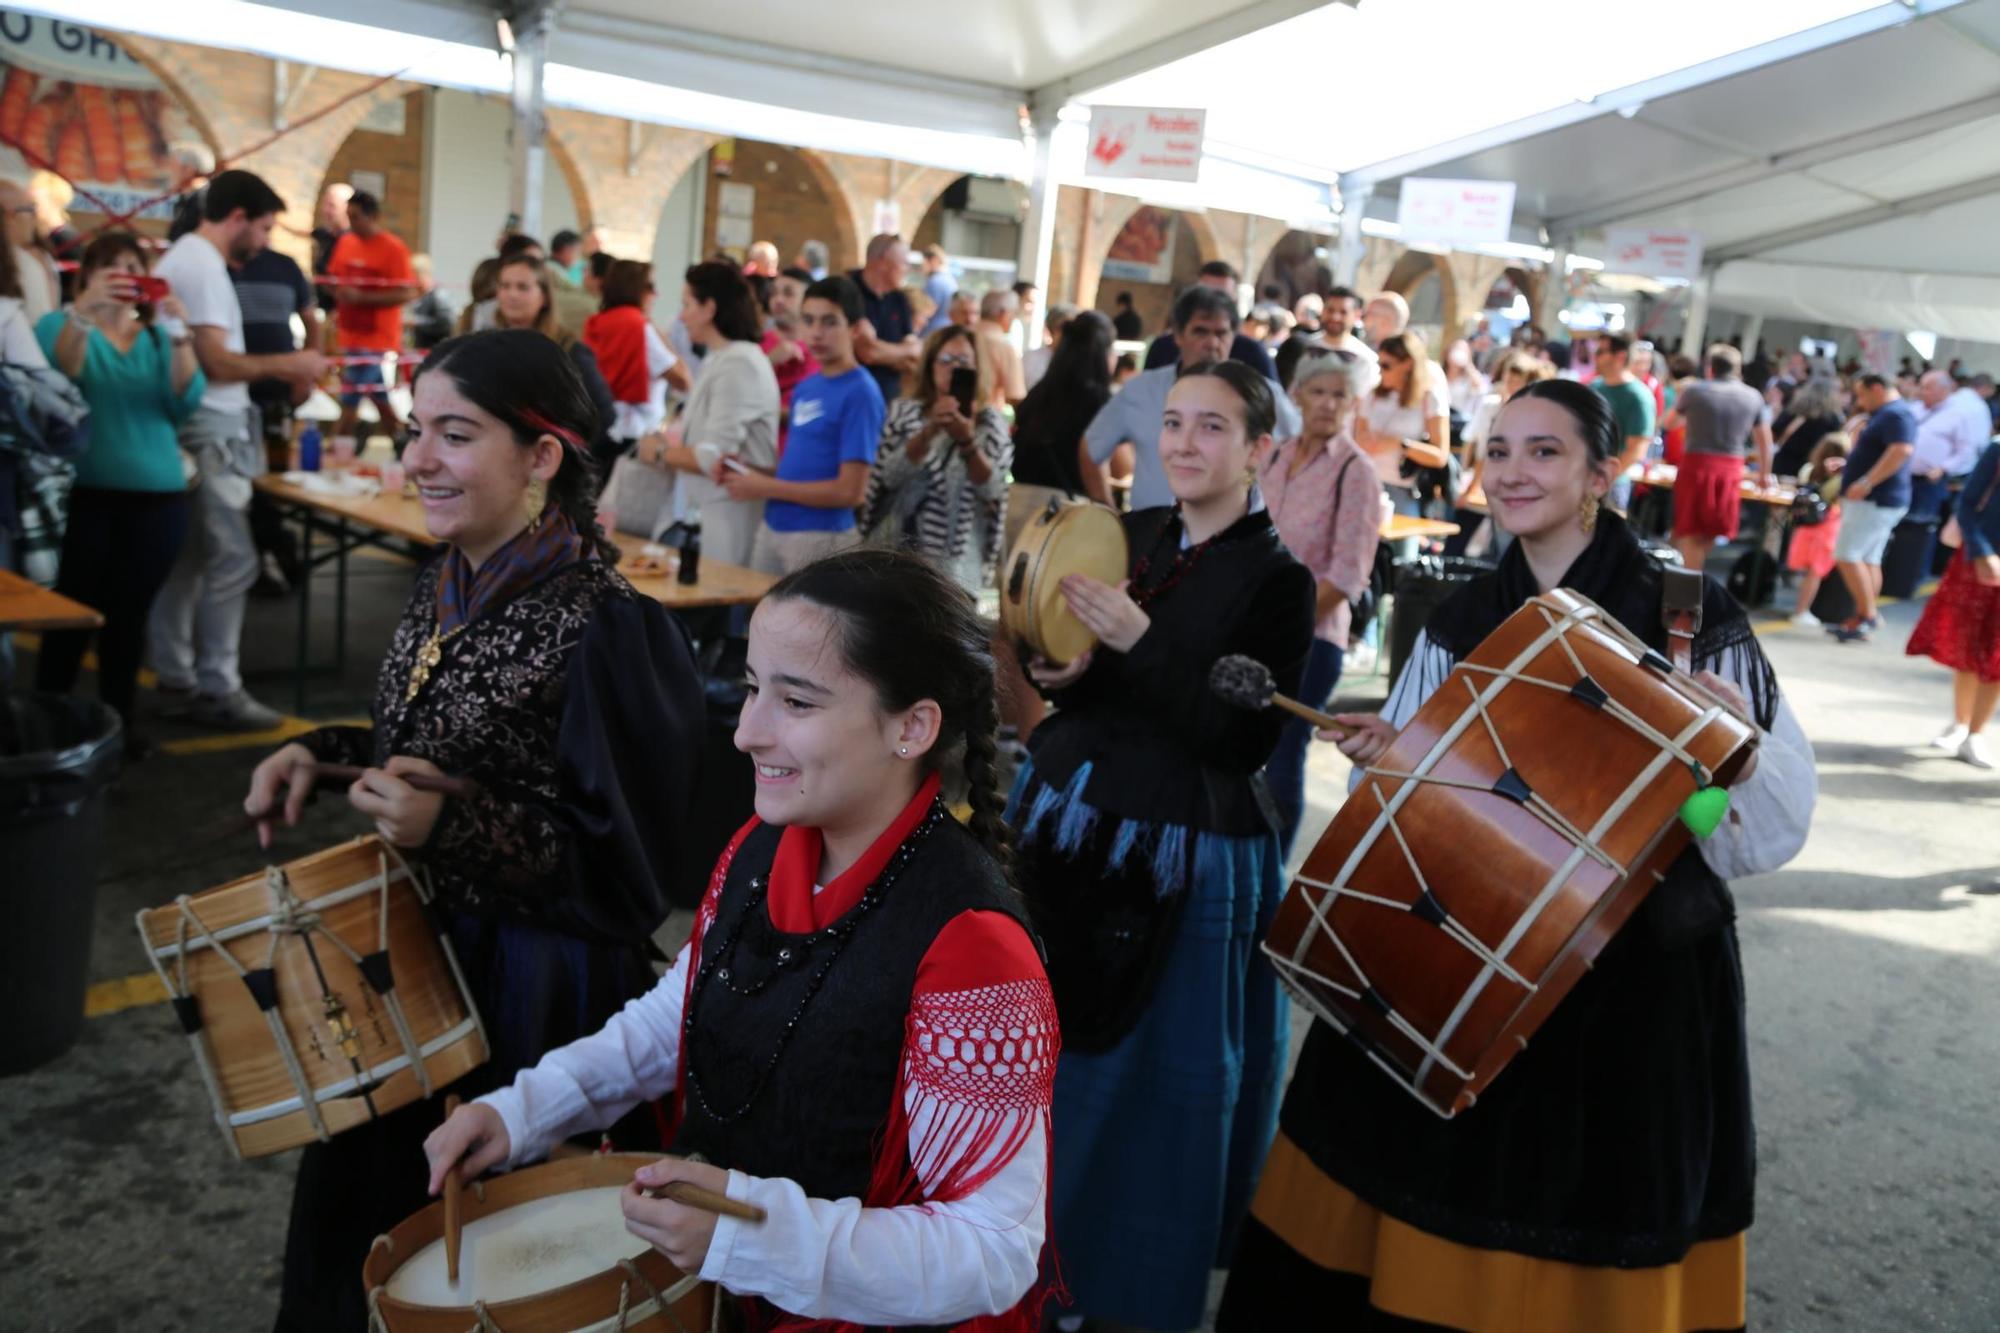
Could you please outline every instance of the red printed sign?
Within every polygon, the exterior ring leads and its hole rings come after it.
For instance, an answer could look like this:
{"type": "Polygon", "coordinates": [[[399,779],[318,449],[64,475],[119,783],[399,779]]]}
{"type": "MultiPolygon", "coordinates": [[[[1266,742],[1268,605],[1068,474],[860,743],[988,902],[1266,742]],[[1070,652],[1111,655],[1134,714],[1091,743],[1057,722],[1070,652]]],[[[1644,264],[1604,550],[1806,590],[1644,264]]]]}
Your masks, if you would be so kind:
{"type": "Polygon", "coordinates": [[[1681,229],[1611,228],[1606,231],[1604,272],[1693,281],[1700,276],[1704,242],[1699,233],[1681,229]]]}
{"type": "Polygon", "coordinates": [[[1420,241],[1449,245],[1495,243],[1509,240],[1516,187],[1514,182],[1420,178],[1404,178],[1400,187],[1398,222],[1403,242],[1420,241]]]}
{"type": "Polygon", "coordinates": [[[1193,183],[1198,180],[1206,113],[1199,109],[1167,109],[1094,106],[1085,166],[1085,176],[1150,179],[1193,183]]]}

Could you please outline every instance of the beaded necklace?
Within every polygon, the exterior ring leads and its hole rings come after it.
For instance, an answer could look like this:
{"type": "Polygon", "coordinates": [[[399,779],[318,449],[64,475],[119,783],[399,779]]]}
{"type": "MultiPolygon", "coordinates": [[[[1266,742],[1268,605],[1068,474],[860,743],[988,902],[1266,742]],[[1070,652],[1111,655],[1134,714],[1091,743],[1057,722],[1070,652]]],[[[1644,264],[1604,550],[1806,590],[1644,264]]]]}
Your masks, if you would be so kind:
{"type": "Polygon", "coordinates": [[[746,1115],[761,1094],[820,988],[859,926],[880,903],[925,838],[939,826],[945,816],[943,804],[934,798],[927,814],[898,847],[878,877],[868,887],[855,907],[827,926],[777,949],[774,969],[759,979],[740,979],[732,963],[746,922],[763,910],[768,887],[768,874],[755,875],[749,882],[749,896],[722,942],[702,963],[689,998],[683,1031],[690,1036],[696,1031],[699,1003],[711,980],[739,996],[750,999],[762,993],[783,973],[805,961],[819,944],[833,945],[809,979],[798,1003],[742,1102],[727,1112],[718,1111],[709,1100],[698,1069],[692,1041],[684,1042],[687,1058],[687,1086],[705,1114],[720,1123],[734,1123],[746,1115]]]}
{"type": "Polygon", "coordinates": [[[1214,546],[1222,536],[1222,531],[1199,543],[1178,548],[1157,586],[1148,586],[1146,580],[1152,564],[1153,553],[1168,535],[1186,531],[1181,502],[1175,501],[1172,520],[1164,527],[1152,550],[1140,558],[1134,568],[1128,584],[1128,594],[1136,605],[1144,607],[1169,591],[1188,575],[1206,552],[1214,546]]]}

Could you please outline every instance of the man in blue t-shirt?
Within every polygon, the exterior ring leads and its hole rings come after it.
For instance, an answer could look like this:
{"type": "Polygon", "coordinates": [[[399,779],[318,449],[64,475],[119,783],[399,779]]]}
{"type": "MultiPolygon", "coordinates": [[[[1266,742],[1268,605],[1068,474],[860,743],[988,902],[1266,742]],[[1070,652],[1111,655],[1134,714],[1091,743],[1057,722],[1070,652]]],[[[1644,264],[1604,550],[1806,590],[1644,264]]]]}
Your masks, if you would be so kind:
{"type": "Polygon", "coordinates": [[[1911,462],[1917,434],[1916,416],[1887,377],[1867,373],[1856,380],[1855,401],[1870,416],[1843,468],[1841,523],[1835,546],[1836,566],[1853,599],[1855,611],[1844,623],[1828,631],[1844,642],[1867,641],[1880,623],[1876,602],[1883,581],[1882,560],[1892,534],[1911,502],[1911,462]]]}
{"type": "Polygon", "coordinates": [[[765,573],[785,575],[819,558],[858,543],[855,510],[863,498],[886,413],[883,396],[870,372],[855,359],[855,328],[865,317],[860,289],[846,277],[828,277],[807,287],[798,316],[800,333],[821,370],[800,382],[793,395],[786,445],[773,476],[732,458],[723,464],[721,482],[733,500],[765,500],[764,517],[751,553],[751,566],[765,573]]]}

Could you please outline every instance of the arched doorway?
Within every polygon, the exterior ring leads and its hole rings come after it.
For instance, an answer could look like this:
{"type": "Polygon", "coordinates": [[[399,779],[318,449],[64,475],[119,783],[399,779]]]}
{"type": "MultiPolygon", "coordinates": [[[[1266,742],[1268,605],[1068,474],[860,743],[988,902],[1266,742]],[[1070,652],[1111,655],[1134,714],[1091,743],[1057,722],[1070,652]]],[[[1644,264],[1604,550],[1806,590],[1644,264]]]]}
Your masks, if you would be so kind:
{"type": "Polygon", "coordinates": [[[1261,296],[1268,289],[1275,289],[1278,294],[1274,299],[1281,301],[1290,310],[1301,297],[1310,293],[1324,295],[1335,285],[1331,262],[1331,238],[1322,235],[1294,229],[1279,240],[1254,278],[1255,288],[1261,296]]]}
{"type": "Polygon", "coordinates": [[[913,252],[935,243],[946,251],[961,289],[976,292],[1011,284],[1016,279],[1022,227],[1029,201],[1026,189],[1016,181],[966,175],[947,185],[907,235],[913,252]]]}
{"type": "Polygon", "coordinates": [[[1410,250],[1398,259],[1384,284],[1387,290],[1401,294],[1410,306],[1410,328],[1424,338],[1435,358],[1448,312],[1457,309],[1455,281],[1448,265],[1438,256],[1424,251],[1410,250]]]}
{"type": "Polygon", "coordinates": [[[740,262],[754,241],[769,241],[777,247],[781,264],[788,264],[807,239],[827,244],[837,271],[847,255],[859,262],[856,239],[838,186],[823,161],[807,151],[752,140],[728,139],[713,145],[700,165],[705,174],[699,257],[706,258],[723,253],[740,262]]]}
{"type": "Polygon", "coordinates": [[[1098,265],[1098,281],[1089,304],[1110,316],[1117,312],[1117,297],[1128,293],[1148,335],[1165,330],[1176,293],[1193,281],[1206,259],[1200,236],[1185,214],[1142,204],[1132,211],[1109,241],[1098,265]]]}

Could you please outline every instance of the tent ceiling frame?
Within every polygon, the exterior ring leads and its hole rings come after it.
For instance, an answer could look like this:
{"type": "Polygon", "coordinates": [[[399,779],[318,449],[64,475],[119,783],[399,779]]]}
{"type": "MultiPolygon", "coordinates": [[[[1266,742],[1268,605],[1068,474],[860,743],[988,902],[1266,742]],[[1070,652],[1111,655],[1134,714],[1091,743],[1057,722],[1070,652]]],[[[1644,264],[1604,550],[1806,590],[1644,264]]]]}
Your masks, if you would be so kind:
{"type": "MultiPolygon", "coordinates": [[[[2000,93],[1905,118],[1859,133],[1832,138],[1725,167],[1668,185],[1634,193],[1549,218],[1545,224],[1551,232],[1569,232],[1597,227],[1639,214],[1688,204],[1720,191],[1749,185],[1906,142],[1977,119],[2000,116],[2000,93]]],[[[1661,128],[1642,116],[1643,123],[1661,128]]]]}
{"type": "Polygon", "coordinates": [[[1705,261],[1714,267],[1735,260],[1761,257],[1768,252],[1821,239],[1903,217],[1921,214],[1948,205],[2000,194],[2000,174],[1994,174],[1813,222],[1736,241],[1710,250],[1705,261]]]}

